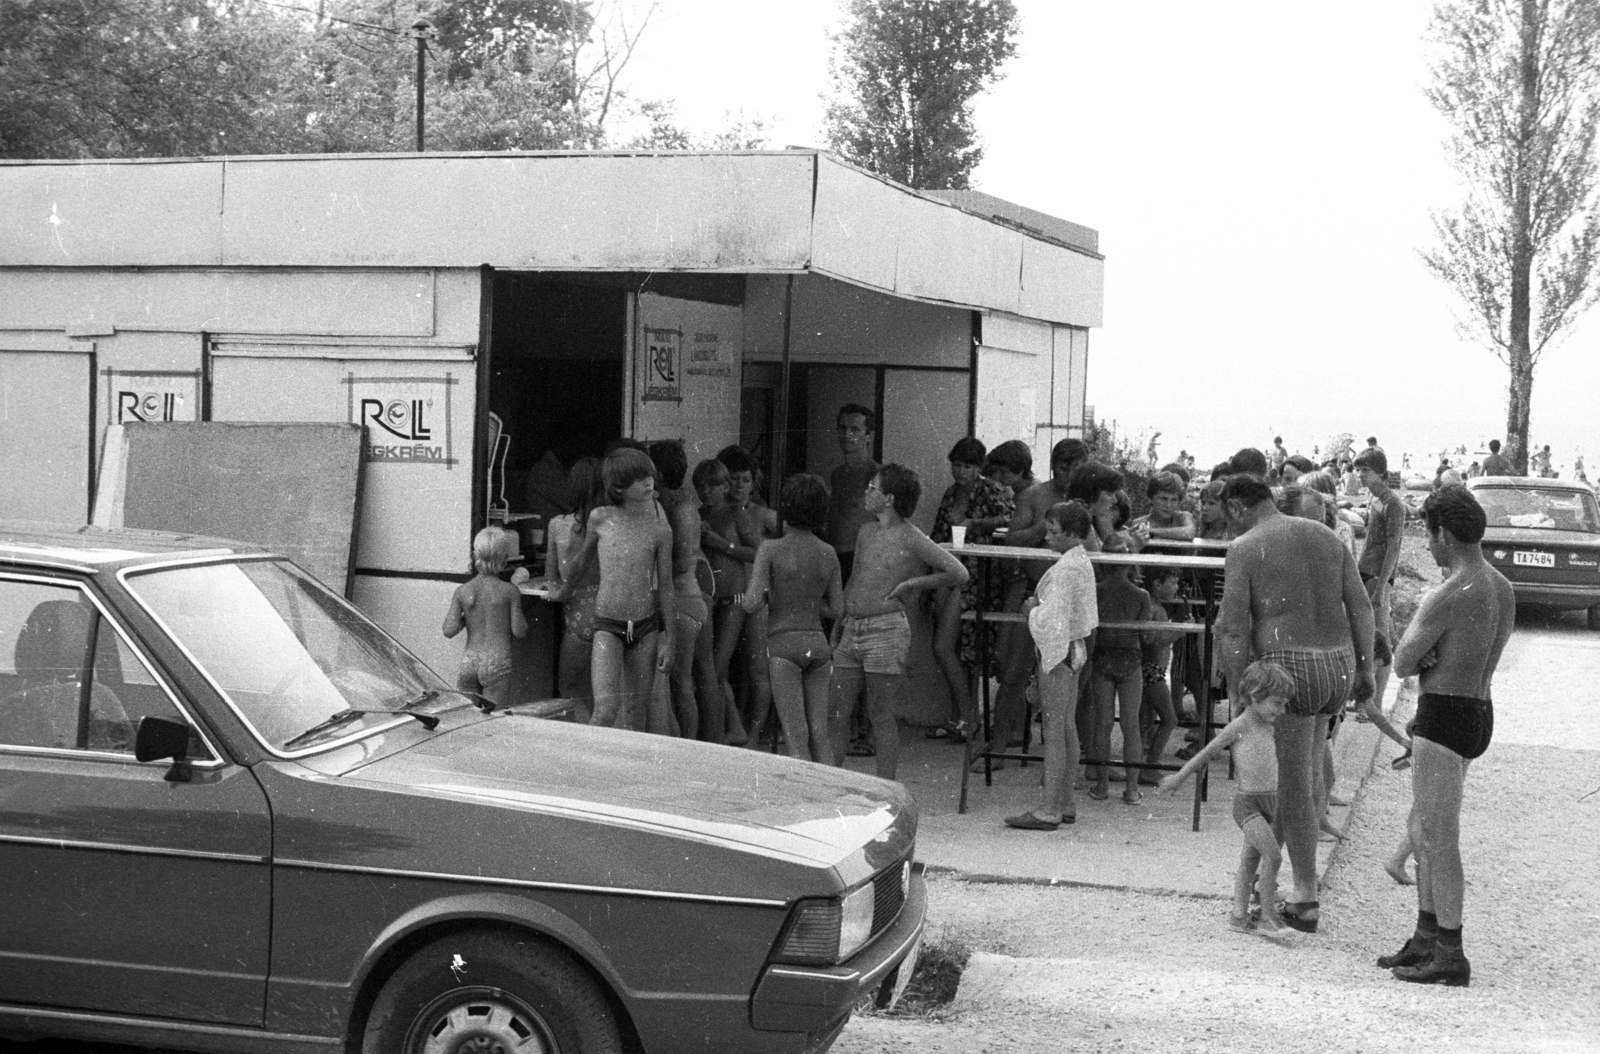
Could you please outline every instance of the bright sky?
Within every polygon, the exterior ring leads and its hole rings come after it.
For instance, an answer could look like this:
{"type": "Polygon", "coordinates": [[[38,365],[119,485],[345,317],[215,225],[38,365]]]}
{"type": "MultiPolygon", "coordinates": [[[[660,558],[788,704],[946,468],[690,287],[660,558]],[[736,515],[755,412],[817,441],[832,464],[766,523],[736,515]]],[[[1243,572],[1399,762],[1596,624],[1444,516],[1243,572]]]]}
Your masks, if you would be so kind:
{"type": "MultiPolygon", "coordinates": [[[[1307,452],[1338,431],[1377,436],[1397,466],[1402,451],[1421,469],[1445,446],[1475,448],[1503,431],[1508,372],[1488,351],[1456,334],[1452,296],[1417,259],[1432,237],[1428,210],[1452,204],[1458,193],[1441,148],[1445,127],[1424,99],[1431,0],[1354,0],[1338,5],[1022,0],[1019,54],[975,110],[986,153],[974,183],[989,193],[1099,230],[1106,261],[1105,326],[1091,333],[1088,401],[1100,418],[1136,432],[1160,430],[1163,457],[1186,448],[1203,466],[1281,433],[1291,451],[1307,452]]],[[[673,98],[684,126],[707,133],[726,123],[729,109],[768,118],[774,145],[823,145],[821,93],[827,88],[827,30],[840,19],[840,0],[664,0],[629,73],[637,94],[673,98]]],[[[1559,465],[1577,451],[1600,454],[1600,311],[1597,307],[1564,343],[1549,349],[1534,378],[1532,442],[1549,443],[1559,465]]]]}

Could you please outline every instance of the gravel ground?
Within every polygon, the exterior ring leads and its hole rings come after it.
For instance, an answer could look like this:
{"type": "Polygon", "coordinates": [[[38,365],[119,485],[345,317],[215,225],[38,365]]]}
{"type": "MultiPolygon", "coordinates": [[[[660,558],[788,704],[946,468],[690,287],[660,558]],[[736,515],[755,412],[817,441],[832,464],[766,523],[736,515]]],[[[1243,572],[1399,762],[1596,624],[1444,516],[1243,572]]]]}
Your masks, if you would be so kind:
{"type": "MultiPolygon", "coordinates": [[[[1402,831],[1410,801],[1410,778],[1381,764],[1364,785],[1346,841],[1324,879],[1322,932],[1297,936],[1286,948],[1226,930],[1227,903],[1120,891],[977,885],[939,877],[930,884],[930,940],[960,940],[975,951],[953,1005],[924,1018],[862,1017],[848,1026],[836,1049],[847,1052],[914,1050],[921,1054],[962,1051],[1269,1051],[1296,1054],[1400,1050],[1421,1044],[1458,1051],[1600,1052],[1600,908],[1592,884],[1600,865],[1600,792],[1600,754],[1599,692],[1600,638],[1581,630],[1581,621],[1535,613],[1524,619],[1497,679],[1497,742],[1471,770],[1461,830],[1468,881],[1465,939],[1474,974],[1470,989],[1419,988],[1395,981],[1372,960],[1398,947],[1414,923],[1415,894],[1392,883],[1381,866],[1402,831]]],[[[1157,875],[1128,884],[1159,885],[1157,875]]]]}

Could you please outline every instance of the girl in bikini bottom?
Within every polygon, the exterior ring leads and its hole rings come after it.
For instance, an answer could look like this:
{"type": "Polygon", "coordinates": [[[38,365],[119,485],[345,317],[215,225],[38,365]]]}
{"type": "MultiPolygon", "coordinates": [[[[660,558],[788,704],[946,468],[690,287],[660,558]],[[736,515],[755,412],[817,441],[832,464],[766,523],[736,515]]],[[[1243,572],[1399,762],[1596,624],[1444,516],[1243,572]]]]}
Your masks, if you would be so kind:
{"type": "Polygon", "coordinates": [[[1493,725],[1493,701],[1456,695],[1425,693],[1419,696],[1411,734],[1434,741],[1468,760],[1476,759],[1486,751],[1492,737],[1493,725]]]}
{"type": "Polygon", "coordinates": [[[803,674],[831,663],[831,653],[826,636],[818,630],[782,630],[767,636],[768,658],[774,660],[783,660],[792,664],[803,674]]]}

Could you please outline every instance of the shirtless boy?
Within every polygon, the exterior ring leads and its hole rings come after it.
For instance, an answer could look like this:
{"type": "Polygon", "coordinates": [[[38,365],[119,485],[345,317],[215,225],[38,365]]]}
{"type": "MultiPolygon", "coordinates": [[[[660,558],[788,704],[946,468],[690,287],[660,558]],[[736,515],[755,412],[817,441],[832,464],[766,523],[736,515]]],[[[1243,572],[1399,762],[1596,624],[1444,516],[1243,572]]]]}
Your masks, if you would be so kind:
{"type": "Polygon", "coordinates": [[[969,576],[964,565],[909,522],[920,496],[920,482],[914,470],[892,464],[883,466],[867,486],[865,506],[875,519],[861,527],[854,544],[856,557],[845,597],[845,617],[835,626],[834,671],[831,725],[834,764],[843,764],[849,716],[861,691],[864,676],[878,777],[895,778],[899,741],[896,707],[911,637],[905,610],[918,591],[963,584],[969,576]]]}
{"type": "MultiPolygon", "coordinates": [[[[1088,793],[1094,800],[1107,800],[1111,775],[1110,752],[1113,725],[1119,713],[1125,763],[1123,801],[1131,806],[1142,800],[1137,783],[1145,758],[1140,733],[1143,676],[1142,645],[1145,635],[1138,631],[1100,625],[1091,662],[1091,756],[1095,762],[1094,782],[1088,793]]],[[[1149,622],[1153,617],[1151,596],[1131,581],[1132,567],[1123,565],[1103,568],[1096,589],[1098,617],[1101,623],[1149,622]]]]}
{"type": "Polygon", "coordinates": [[[1492,679],[1514,624],[1514,595],[1508,580],[1485,562],[1480,544],[1487,521],[1471,492],[1457,485],[1440,488],[1422,505],[1430,552],[1447,575],[1440,585],[1426,595],[1395,652],[1395,673],[1401,677],[1418,675],[1421,689],[1413,725],[1413,806],[1409,828],[1417,859],[1418,918],[1415,931],[1399,952],[1376,960],[1399,980],[1466,987],[1471,970],[1462,946],[1463,873],[1459,841],[1460,816],[1467,765],[1487,750],[1493,729],[1492,679]]]}
{"type": "Polygon", "coordinates": [[[1369,441],[1369,447],[1355,457],[1355,469],[1369,492],[1365,541],[1358,561],[1358,572],[1372,602],[1376,640],[1375,693],[1381,703],[1390,672],[1390,655],[1393,644],[1390,612],[1392,586],[1400,558],[1406,512],[1404,503],[1387,485],[1387,457],[1369,441]]]}
{"type": "Polygon", "coordinates": [[[591,559],[599,560],[600,588],[596,599],[592,670],[595,704],[592,725],[633,729],[639,710],[646,710],[648,731],[665,734],[670,732],[669,713],[651,705],[655,672],[671,673],[674,658],[676,609],[673,581],[673,530],[656,503],[653,468],[648,456],[638,450],[622,447],[606,458],[601,470],[610,504],[594,508],[572,575],[552,599],[563,602],[591,559]]]}
{"type": "Polygon", "coordinates": [[[835,622],[844,611],[843,590],[837,553],[815,534],[826,526],[829,498],[828,486],[817,475],[799,474],[786,481],[780,495],[785,535],[760,545],[742,606],[751,614],[768,607],[766,648],[773,695],[790,757],[829,764],[833,761],[829,738],[829,688],[832,671],[831,649],[822,628],[824,618],[835,622]]]}
{"type": "Polygon", "coordinates": [[[1134,521],[1134,525],[1146,527],[1150,538],[1175,541],[1192,541],[1196,536],[1197,530],[1193,515],[1180,507],[1186,489],[1183,481],[1173,473],[1162,471],[1151,477],[1147,484],[1147,496],[1152,504],[1149,514],[1134,521]]]}
{"type": "Polygon", "coordinates": [[[1266,660],[1249,664],[1238,682],[1238,693],[1246,708],[1177,772],[1160,780],[1158,792],[1171,795],[1186,778],[1198,771],[1225,748],[1232,746],[1236,786],[1232,815],[1244,838],[1235,880],[1233,909],[1230,915],[1230,927],[1237,932],[1274,936],[1285,928],[1275,909],[1277,876],[1281,865],[1280,841],[1273,827],[1278,808],[1278,764],[1274,732],[1296,687],[1284,669],[1266,660]],[[1259,890],[1261,913],[1259,922],[1249,917],[1249,902],[1252,888],[1259,890]]]}
{"type": "Polygon", "coordinates": [[[1239,535],[1226,556],[1224,595],[1216,630],[1222,664],[1229,685],[1237,685],[1251,660],[1269,660],[1284,668],[1296,684],[1294,695],[1276,727],[1280,811],[1276,824],[1286,845],[1294,876],[1294,899],[1279,907],[1286,923],[1305,932],[1316,932],[1320,912],[1316,881],[1317,838],[1326,792],[1321,739],[1327,717],[1343,708],[1352,694],[1359,703],[1373,696],[1371,607],[1348,549],[1323,524],[1284,515],[1275,506],[1271,489],[1258,476],[1239,474],[1228,477],[1221,496],[1229,522],[1239,535]]]}

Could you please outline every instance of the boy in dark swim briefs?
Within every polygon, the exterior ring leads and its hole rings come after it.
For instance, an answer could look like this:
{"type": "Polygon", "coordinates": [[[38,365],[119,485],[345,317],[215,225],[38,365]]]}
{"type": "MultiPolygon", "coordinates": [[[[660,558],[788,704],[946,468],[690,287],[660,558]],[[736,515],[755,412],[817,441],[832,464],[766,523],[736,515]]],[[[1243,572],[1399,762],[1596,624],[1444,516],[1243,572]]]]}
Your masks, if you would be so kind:
{"type": "Polygon", "coordinates": [[[647,713],[645,725],[650,732],[671,733],[670,709],[654,706],[654,674],[672,672],[677,627],[673,575],[673,536],[670,524],[655,500],[654,468],[646,453],[623,447],[605,458],[601,473],[611,503],[592,510],[583,548],[578,555],[571,576],[552,599],[563,602],[591,559],[599,562],[600,586],[595,605],[595,623],[591,672],[595,701],[592,724],[634,729],[640,710],[647,713]]]}

